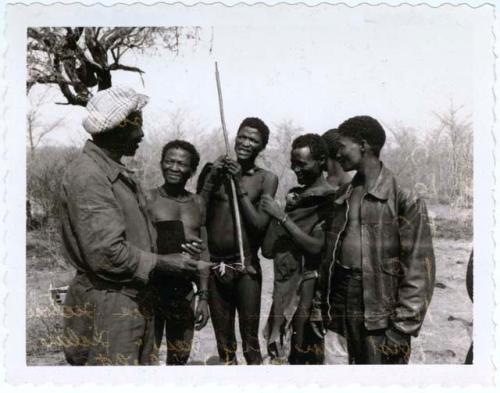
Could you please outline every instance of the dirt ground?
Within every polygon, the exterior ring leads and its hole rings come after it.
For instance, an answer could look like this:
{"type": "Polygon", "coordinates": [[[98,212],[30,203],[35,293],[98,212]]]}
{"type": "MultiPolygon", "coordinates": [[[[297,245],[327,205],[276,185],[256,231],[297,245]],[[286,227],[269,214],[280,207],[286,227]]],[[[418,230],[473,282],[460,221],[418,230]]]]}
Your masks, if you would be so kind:
{"type": "MultiPolygon", "coordinates": [[[[465,287],[465,279],[467,264],[472,245],[472,210],[455,209],[441,205],[428,208],[434,227],[434,243],[437,271],[434,295],[419,337],[412,341],[412,353],[410,362],[414,364],[456,364],[463,363],[472,338],[472,304],[469,299],[465,287]]],[[[27,320],[26,345],[27,349],[26,360],[28,365],[66,365],[61,348],[62,319],[60,307],[51,302],[49,294],[50,285],[57,286],[68,281],[73,273],[65,264],[60,255],[58,233],[35,231],[27,233],[27,297],[26,314],[27,320]]],[[[219,364],[218,360],[213,329],[210,322],[203,330],[195,334],[190,360],[189,364],[219,364]]],[[[264,327],[271,304],[273,275],[272,262],[268,260],[262,260],[263,279],[261,325],[261,332],[264,327]]],[[[326,340],[326,364],[346,364],[346,357],[333,334],[328,334],[326,340]]],[[[241,349],[241,341],[238,334],[238,359],[240,364],[244,364],[241,349]]],[[[267,363],[268,359],[265,344],[261,333],[261,349],[267,363]]],[[[161,360],[165,361],[165,347],[160,352],[161,360]]]]}

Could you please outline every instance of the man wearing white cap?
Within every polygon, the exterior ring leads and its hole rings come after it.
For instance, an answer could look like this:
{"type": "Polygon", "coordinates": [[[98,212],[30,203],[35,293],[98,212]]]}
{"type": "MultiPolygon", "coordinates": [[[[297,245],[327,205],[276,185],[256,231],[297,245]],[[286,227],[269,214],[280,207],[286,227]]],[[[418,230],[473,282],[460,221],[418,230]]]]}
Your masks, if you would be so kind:
{"type": "Polygon", "coordinates": [[[121,157],[134,155],[144,135],[142,131],[142,109],[149,99],[129,88],[113,87],[97,93],[86,106],[89,112],[82,126],[91,134],[92,140],[87,141],[80,156],[69,165],[62,181],[62,201],[61,218],[63,242],[67,260],[78,270],[69,288],[64,310],[64,350],[68,363],[78,365],[125,365],[157,363],[157,349],[154,344],[154,330],[149,281],[156,272],[177,275],[206,273],[211,264],[201,261],[196,261],[183,254],[157,255],[154,231],[146,211],[144,196],[132,173],[120,161],[121,157]]]}

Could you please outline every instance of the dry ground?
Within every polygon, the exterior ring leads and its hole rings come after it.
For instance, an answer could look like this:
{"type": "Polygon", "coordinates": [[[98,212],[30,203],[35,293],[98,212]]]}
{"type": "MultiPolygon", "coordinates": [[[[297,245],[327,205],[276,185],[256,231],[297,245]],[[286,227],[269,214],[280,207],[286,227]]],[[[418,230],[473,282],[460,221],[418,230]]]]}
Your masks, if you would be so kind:
{"type": "MultiPolygon", "coordinates": [[[[411,342],[413,347],[411,362],[417,364],[440,364],[463,363],[469,346],[472,333],[472,305],[465,290],[465,277],[467,264],[472,245],[472,215],[470,210],[456,209],[441,205],[428,208],[434,223],[435,236],[434,242],[437,270],[436,286],[431,304],[419,337],[411,342]]],[[[27,365],[66,365],[58,339],[61,333],[62,322],[61,309],[50,301],[48,290],[51,283],[56,286],[68,281],[73,273],[65,265],[60,255],[58,233],[43,231],[28,232],[27,241],[27,330],[26,335],[27,365]]],[[[190,364],[217,364],[216,347],[211,323],[195,335],[190,364]]],[[[270,306],[272,291],[272,262],[262,259],[263,277],[261,330],[265,323],[270,306]]],[[[332,345],[331,337],[327,335],[327,360],[329,364],[346,363],[345,356],[332,345]]],[[[240,346],[238,356],[241,364],[244,364],[240,346]]],[[[265,355],[265,343],[261,336],[261,347],[265,355]]],[[[166,350],[162,347],[162,360],[166,350]]]]}

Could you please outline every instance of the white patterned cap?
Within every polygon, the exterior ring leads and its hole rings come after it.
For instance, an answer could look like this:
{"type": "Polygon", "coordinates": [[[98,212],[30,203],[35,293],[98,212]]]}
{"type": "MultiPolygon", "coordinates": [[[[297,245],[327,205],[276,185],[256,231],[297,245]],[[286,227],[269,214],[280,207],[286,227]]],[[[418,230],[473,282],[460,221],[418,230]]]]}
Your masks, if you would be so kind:
{"type": "Polygon", "coordinates": [[[88,116],[84,120],[82,124],[86,131],[92,135],[98,134],[114,128],[124,121],[131,112],[139,111],[148,103],[149,97],[145,95],[136,93],[132,88],[126,87],[115,86],[98,92],[91,98],[87,104],[88,116]]]}

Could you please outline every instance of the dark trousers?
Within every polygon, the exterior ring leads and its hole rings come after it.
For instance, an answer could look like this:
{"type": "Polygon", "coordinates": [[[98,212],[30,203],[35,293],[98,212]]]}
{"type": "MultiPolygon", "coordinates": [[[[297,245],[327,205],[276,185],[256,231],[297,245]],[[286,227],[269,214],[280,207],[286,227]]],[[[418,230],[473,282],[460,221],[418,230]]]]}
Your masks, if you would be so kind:
{"type": "Polygon", "coordinates": [[[342,268],[336,263],[333,277],[331,302],[332,322],[333,329],[344,336],[347,342],[347,347],[350,364],[407,364],[410,353],[410,344],[408,341],[408,350],[396,353],[392,352],[387,345],[385,333],[386,329],[370,330],[366,329],[364,321],[364,306],[363,297],[362,274],[360,270],[342,268]]]}
{"type": "Polygon", "coordinates": [[[91,287],[88,280],[82,275],[77,275],[70,286],[64,305],[64,337],[65,341],[64,352],[69,365],[153,365],[158,363],[157,351],[154,342],[154,332],[153,313],[150,297],[138,299],[127,296],[121,292],[91,287]]]}

